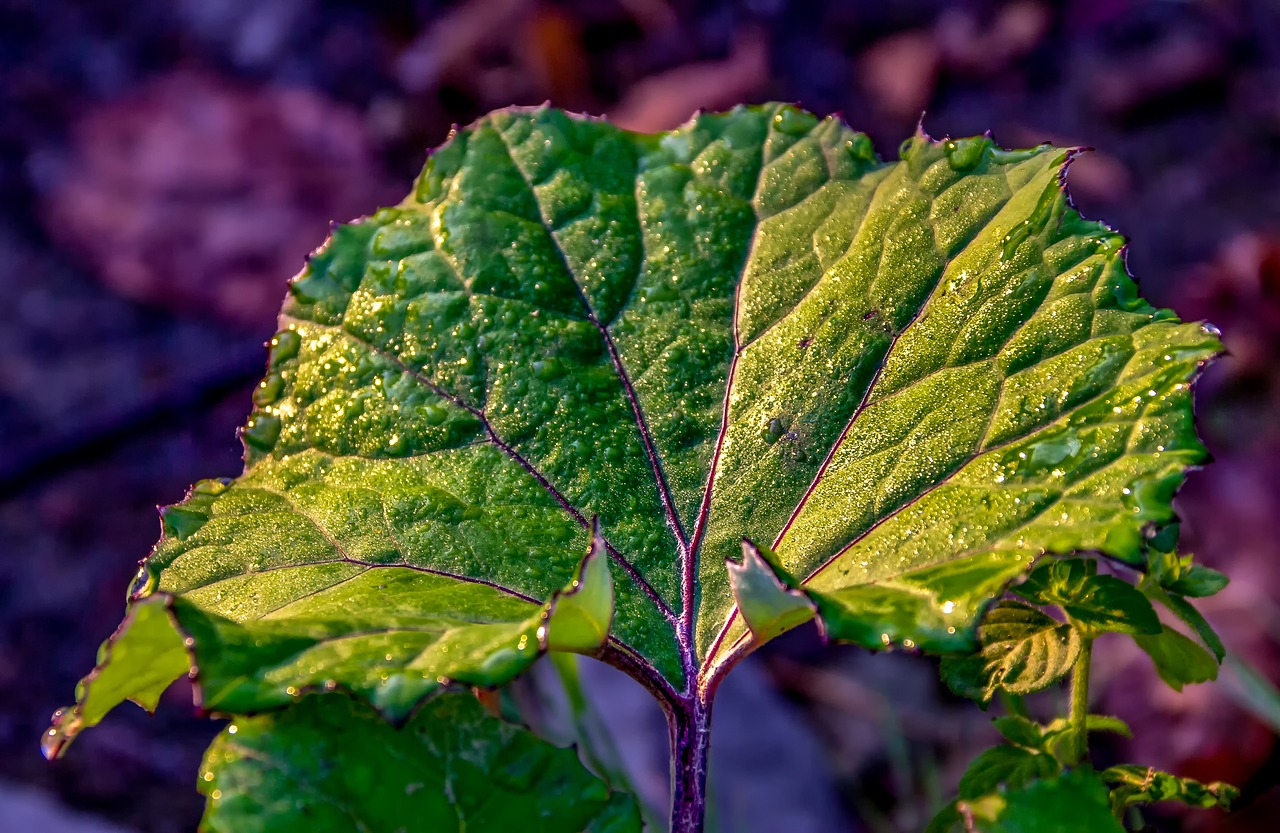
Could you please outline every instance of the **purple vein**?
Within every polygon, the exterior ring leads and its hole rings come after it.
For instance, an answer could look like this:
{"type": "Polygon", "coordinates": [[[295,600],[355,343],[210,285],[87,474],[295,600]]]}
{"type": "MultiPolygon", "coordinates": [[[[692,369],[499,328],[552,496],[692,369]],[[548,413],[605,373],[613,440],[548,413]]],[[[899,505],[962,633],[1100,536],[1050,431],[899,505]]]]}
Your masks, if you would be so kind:
{"type": "Polygon", "coordinates": [[[538,212],[540,222],[565,273],[574,287],[590,322],[600,334],[632,411],[637,428],[656,483],[668,526],[677,542],[681,558],[685,559],[689,550],[689,541],[678,516],[665,474],[639,399],[619,352],[605,324],[599,319],[575,273],[536,192],[533,181],[516,160],[510,142],[500,129],[493,127],[502,142],[512,166],[520,175],[538,212]]]}
{"type": "MultiPolygon", "coordinates": [[[[428,377],[404,362],[397,356],[384,350],[343,328],[334,328],[344,336],[361,345],[394,365],[437,395],[471,414],[480,422],[491,442],[518,464],[531,476],[558,502],[562,509],[577,521],[585,529],[591,529],[590,521],[560,493],[551,482],[522,455],[503,440],[495,431],[484,412],[441,387],[428,377]]],[[[605,540],[606,548],[612,558],[654,603],[665,618],[673,624],[677,616],[628,559],[619,552],[609,541],[605,540]]],[[[311,326],[324,326],[308,322],[299,322],[311,326]]]]}
{"type": "MultiPolygon", "coordinates": [[[[808,582],[852,549],[880,526],[896,517],[938,489],[948,484],[952,477],[980,458],[996,453],[1026,440],[1050,427],[1065,415],[1059,415],[1058,419],[1027,431],[988,448],[976,447],[973,453],[967,456],[936,482],[882,516],[807,575],[802,583],[808,582]]],[[[1113,459],[1087,474],[1092,476],[1130,455],[1127,439],[1125,449],[1113,459]]],[[[1068,497],[1065,490],[1057,499],[1038,512],[1021,522],[1019,528],[1068,497]]],[[[1148,407],[1144,403],[1142,412],[1136,415],[1129,425],[1130,440],[1148,407]]],[[[1108,395],[1110,390],[1075,405],[1071,410],[1077,410],[1108,395]]],[[[972,549],[955,557],[964,557],[976,550],[972,549]]]]}

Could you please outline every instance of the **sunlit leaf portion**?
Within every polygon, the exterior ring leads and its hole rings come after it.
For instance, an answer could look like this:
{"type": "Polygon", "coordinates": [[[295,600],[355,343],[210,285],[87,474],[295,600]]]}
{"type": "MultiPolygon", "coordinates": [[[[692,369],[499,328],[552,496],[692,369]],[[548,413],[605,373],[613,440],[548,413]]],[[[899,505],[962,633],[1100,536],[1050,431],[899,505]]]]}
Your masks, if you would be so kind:
{"type": "Polygon", "coordinates": [[[317,831],[356,831],[388,833],[407,829],[449,833],[477,830],[518,830],[530,833],[581,833],[585,828],[613,833],[640,833],[639,812],[631,799],[612,791],[582,766],[573,750],[555,748],[522,729],[488,716],[473,696],[454,693],[431,701],[403,729],[395,730],[365,706],[342,695],[309,696],[279,713],[238,719],[222,732],[207,752],[198,785],[209,800],[201,828],[208,833],[313,833],[317,831]]]}

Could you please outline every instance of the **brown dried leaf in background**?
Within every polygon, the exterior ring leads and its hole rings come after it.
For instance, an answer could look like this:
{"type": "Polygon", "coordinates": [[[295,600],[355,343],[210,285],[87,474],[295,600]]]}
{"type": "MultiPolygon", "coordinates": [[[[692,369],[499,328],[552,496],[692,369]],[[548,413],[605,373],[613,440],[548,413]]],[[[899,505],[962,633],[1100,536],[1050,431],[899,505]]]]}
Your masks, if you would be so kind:
{"type": "Polygon", "coordinates": [[[262,326],[273,319],[288,278],[301,267],[297,253],[315,248],[325,237],[327,224],[365,214],[394,193],[386,184],[358,113],[304,90],[241,87],[203,75],[176,72],[128,96],[90,110],[72,129],[72,154],[43,200],[43,220],[52,235],[83,255],[100,278],[117,293],[144,302],[211,315],[237,325],[262,326]]]}
{"type": "Polygon", "coordinates": [[[915,30],[898,33],[882,39],[872,45],[863,53],[859,62],[859,77],[862,85],[878,108],[887,115],[899,119],[914,119],[922,112],[932,96],[936,82],[942,54],[938,42],[931,31],[915,30]]]}
{"type": "Polygon", "coordinates": [[[687,120],[698,109],[726,108],[751,98],[768,81],[769,67],[768,46],[763,33],[755,29],[748,29],[739,35],[731,54],[723,61],[690,63],[642,80],[636,83],[609,116],[611,121],[626,129],[642,132],[654,132],[673,128],[687,120]]]}

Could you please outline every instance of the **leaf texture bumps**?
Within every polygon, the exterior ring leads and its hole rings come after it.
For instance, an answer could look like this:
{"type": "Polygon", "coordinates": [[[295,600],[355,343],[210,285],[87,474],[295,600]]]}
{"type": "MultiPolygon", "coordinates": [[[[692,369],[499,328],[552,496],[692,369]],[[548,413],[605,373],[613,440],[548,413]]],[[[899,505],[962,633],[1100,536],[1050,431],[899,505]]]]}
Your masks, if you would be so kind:
{"type": "MultiPolygon", "coordinates": [[[[1124,267],[1121,237],[1074,212],[1061,185],[1071,152],[1049,147],[1002,152],[988,138],[907,141],[897,162],[879,162],[866,135],[784,105],[700,115],[675,132],[646,136],[549,109],[499,111],[458,132],[434,153],[405,201],[335,231],[294,280],[244,434],[246,471],[230,484],[205,484],[164,514],[164,537],[146,563],[133,606],[163,594],[203,676],[256,681],[232,687],[235,711],[279,705],[302,692],[310,634],[342,632],[345,647],[317,680],[359,691],[393,715],[435,689],[422,685],[421,649],[395,624],[425,615],[468,626],[522,621],[573,580],[596,524],[614,580],[613,621],[599,654],[668,694],[708,688],[752,644],[726,569],[750,539],[813,601],[830,635],[871,645],[899,642],[936,650],[967,646],[984,605],[1043,552],[1099,551],[1138,564],[1147,532],[1173,519],[1170,501],[1187,468],[1205,457],[1193,427],[1190,382],[1219,347],[1213,332],[1144,303],[1124,267]],[[221,642],[212,634],[227,623],[280,638],[221,642]]],[[[490,667],[510,640],[473,651],[467,673],[490,667]]],[[[524,667],[516,663],[483,678],[496,685],[524,667]]]]}

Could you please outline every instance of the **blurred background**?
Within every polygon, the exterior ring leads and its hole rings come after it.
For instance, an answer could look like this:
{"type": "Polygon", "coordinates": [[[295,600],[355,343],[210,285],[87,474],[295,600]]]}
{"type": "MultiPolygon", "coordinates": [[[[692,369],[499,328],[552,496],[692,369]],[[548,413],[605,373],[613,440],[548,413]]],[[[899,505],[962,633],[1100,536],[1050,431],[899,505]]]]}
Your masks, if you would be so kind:
{"type": "MultiPolygon", "coordinates": [[[[193,785],[200,754],[218,726],[192,717],[188,692],[172,691],[155,718],[122,708],[54,765],[39,757],[37,738],[120,617],[125,587],[159,532],[154,504],[175,502],[195,479],[239,473],[238,425],[246,413],[285,283],[334,222],[400,199],[426,156],[457,125],[504,105],[550,102],[650,132],[675,126],[696,110],[778,98],[821,113],[840,112],[888,157],[920,120],[933,136],[993,132],[1006,147],[1051,142],[1097,148],[1071,169],[1070,187],[1084,215],[1106,220],[1133,238],[1128,259],[1149,300],[1219,325],[1231,352],[1200,385],[1201,428],[1218,462],[1192,478],[1180,498],[1188,549],[1234,580],[1205,610],[1233,653],[1259,673],[1225,669],[1219,683],[1169,692],[1142,657],[1119,642],[1098,648],[1098,706],[1131,722],[1138,740],[1099,745],[1099,762],[1135,761],[1244,787],[1238,813],[1152,814],[1152,830],[1274,831],[1280,811],[1280,703],[1269,686],[1280,680],[1280,10],[1278,0],[973,0],[466,0],[133,0],[0,0],[0,829],[68,833],[193,831],[202,807],[193,785]]],[[[751,659],[718,705],[713,773],[724,831],[919,831],[976,750],[994,739],[989,716],[941,691],[928,659],[822,648],[811,632],[796,633],[751,659]]],[[[631,713],[637,692],[595,674],[641,788],[662,792],[664,740],[651,712],[631,713]]]]}

